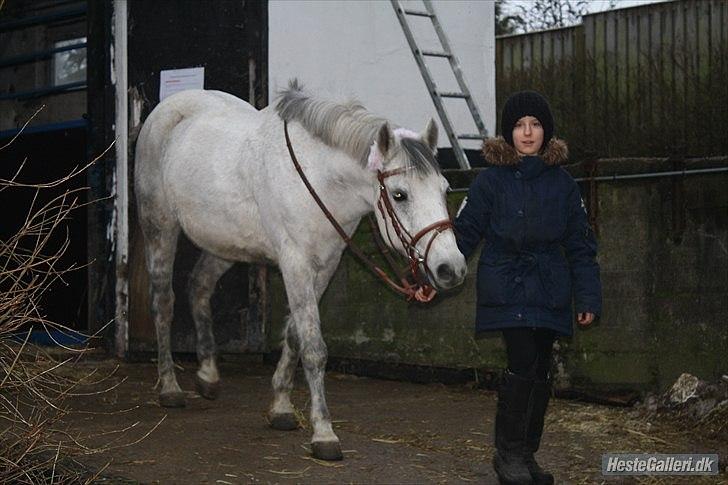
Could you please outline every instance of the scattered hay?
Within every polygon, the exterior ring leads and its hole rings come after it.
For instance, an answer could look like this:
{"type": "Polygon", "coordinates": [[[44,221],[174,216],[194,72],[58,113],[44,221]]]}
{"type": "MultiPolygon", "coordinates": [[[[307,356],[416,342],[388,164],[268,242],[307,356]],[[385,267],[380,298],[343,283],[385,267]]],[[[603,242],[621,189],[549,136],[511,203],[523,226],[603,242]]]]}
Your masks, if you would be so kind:
{"type": "Polygon", "coordinates": [[[309,466],[301,470],[296,471],[282,470],[268,470],[268,472],[272,473],[277,475],[290,477],[295,478],[302,478],[305,473],[312,467],[309,466]]]}
{"type": "Polygon", "coordinates": [[[311,461],[321,466],[331,468],[341,468],[346,466],[346,463],[336,463],[319,459],[309,456],[301,456],[298,458],[311,461]]]}
{"type": "Polygon", "coordinates": [[[650,395],[635,407],[634,416],[647,420],[658,420],[669,422],[673,428],[681,433],[710,439],[724,443],[728,443],[728,376],[724,376],[718,382],[712,383],[703,381],[694,376],[684,373],[676,381],[667,391],[660,395],[650,395]]]}

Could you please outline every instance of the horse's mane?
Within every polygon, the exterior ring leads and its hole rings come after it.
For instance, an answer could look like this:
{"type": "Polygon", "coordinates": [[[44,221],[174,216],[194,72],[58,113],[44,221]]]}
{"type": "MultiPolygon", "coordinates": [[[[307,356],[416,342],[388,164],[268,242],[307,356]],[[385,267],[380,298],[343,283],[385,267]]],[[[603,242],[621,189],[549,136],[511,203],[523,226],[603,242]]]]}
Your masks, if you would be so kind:
{"type": "MultiPolygon", "coordinates": [[[[288,88],[280,92],[275,108],[280,117],[286,121],[299,121],[306,130],[329,146],[341,149],[366,166],[371,145],[378,131],[384,123],[389,123],[391,127],[396,128],[390,122],[367,111],[358,101],[338,102],[314,98],[304,91],[295,78],[289,82],[288,88]]],[[[419,172],[434,170],[439,171],[439,166],[431,150],[420,139],[402,138],[399,145],[406,153],[410,164],[419,172]]]]}

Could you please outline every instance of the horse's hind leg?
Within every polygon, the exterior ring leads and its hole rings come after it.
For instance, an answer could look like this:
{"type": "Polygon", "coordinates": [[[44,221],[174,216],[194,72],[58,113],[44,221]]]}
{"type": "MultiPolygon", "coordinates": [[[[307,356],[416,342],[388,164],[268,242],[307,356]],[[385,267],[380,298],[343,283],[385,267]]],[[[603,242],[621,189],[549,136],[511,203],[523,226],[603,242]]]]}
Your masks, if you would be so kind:
{"type": "Polygon", "coordinates": [[[172,279],[177,240],[179,233],[179,225],[168,225],[163,231],[151,224],[146,224],[144,232],[146,257],[150,280],[150,291],[152,303],[152,312],[156,329],[158,350],[158,369],[161,386],[159,398],[161,405],[165,407],[183,407],[185,403],[184,395],[176,379],[171,351],[170,337],[175,297],[172,286],[172,279]]]}
{"type": "Polygon", "coordinates": [[[197,354],[200,365],[196,375],[196,389],[201,396],[207,399],[216,399],[219,393],[219,376],[216,361],[215,343],[212,329],[213,325],[210,304],[210,298],[220,277],[231,267],[233,263],[216,257],[204,251],[191,273],[188,285],[188,292],[191,309],[196,328],[197,340],[197,354]]]}

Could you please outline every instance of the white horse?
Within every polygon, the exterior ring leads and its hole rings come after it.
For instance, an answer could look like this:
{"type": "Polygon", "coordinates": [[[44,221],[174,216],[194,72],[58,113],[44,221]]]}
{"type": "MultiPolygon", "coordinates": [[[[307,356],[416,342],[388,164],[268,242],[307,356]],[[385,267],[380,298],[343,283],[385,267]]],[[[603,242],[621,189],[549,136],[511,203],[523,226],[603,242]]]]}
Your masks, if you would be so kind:
{"type": "MultiPolygon", "coordinates": [[[[412,233],[448,217],[444,198],[448,185],[435,160],[437,128],[431,119],[422,135],[401,128],[393,129],[387,121],[371,114],[356,102],[336,103],[311,97],[294,81],[281,94],[275,107],[258,110],[232,95],[217,91],[189,90],[168,97],[153,110],[142,128],[137,142],[134,181],[139,215],[144,238],[153,314],[157,335],[161,406],[184,407],[185,399],[176,379],[170,346],[170,332],[174,300],[172,277],[177,238],[181,229],[203,252],[191,274],[188,290],[197,334],[197,390],[204,398],[216,398],[220,380],[217,368],[209,300],[218,279],[235,261],[271,263],[280,266],[290,307],[280,360],[272,379],[274,397],[270,412],[271,425],[277,429],[295,429],[298,425],[290,398],[296,365],[300,357],[311,394],[312,447],[314,456],[324,459],[342,459],[339,441],[332,428],[324,391],[324,372],[328,353],[320,328],[318,303],[335,270],[346,245],[314,201],[292,163],[284,138],[284,119],[288,125],[291,142],[308,180],[349,236],[353,233],[362,217],[374,209],[380,189],[376,171],[403,169],[385,180],[391,202],[402,225],[412,233]]],[[[432,241],[426,267],[438,289],[448,289],[463,282],[467,266],[450,229],[432,241]]],[[[391,222],[376,212],[380,230],[392,232],[391,222]]],[[[416,247],[423,255],[431,236],[419,239],[416,247]]],[[[394,240],[395,250],[404,251],[401,242],[394,240]]]]}

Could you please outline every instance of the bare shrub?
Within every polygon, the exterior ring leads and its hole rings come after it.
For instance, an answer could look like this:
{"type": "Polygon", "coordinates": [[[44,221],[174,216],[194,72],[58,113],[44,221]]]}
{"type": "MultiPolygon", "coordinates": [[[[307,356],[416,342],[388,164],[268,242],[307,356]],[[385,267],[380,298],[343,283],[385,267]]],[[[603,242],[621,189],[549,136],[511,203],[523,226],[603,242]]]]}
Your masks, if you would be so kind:
{"type": "MultiPolygon", "coordinates": [[[[116,445],[124,430],[108,433],[113,436],[101,447],[84,444],[93,437],[69,432],[63,421],[73,415],[68,400],[77,394],[100,393],[110,390],[106,376],[98,376],[96,370],[88,366],[74,366],[90,349],[88,342],[79,346],[67,347],[56,341],[65,351],[52,354],[29,343],[32,331],[45,330],[52,339],[58,335],[79,334],[63,324],[49,320],[42,310],[42,298],[51,286],[70,272],[81,269],[75,262],[65,266],[60,263],[72,236],[63,223],[85,204],[81,196],[86,188],[64,190],[44,204],[40,202],[43,191],[62,188],[72,179],[81,176],[95,160],[86,165],[76,167],[64,177],[45,183],[25,183],[19,181],[25,161],[11,179],[0,179],[0,192],[8,190],[33,190],[35,195],[28,208],[6,208],[6,210],[27,210],[24,222],[12,235],[0,241],[0,483],[80,483],[92,481],[100,471],[91,472],[76,460],[80,456],[107,451],[116,445]]],[[[14,139],[0,148],[5,150],[14,139]]]]}

